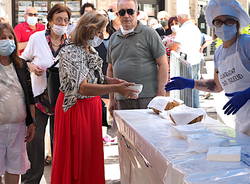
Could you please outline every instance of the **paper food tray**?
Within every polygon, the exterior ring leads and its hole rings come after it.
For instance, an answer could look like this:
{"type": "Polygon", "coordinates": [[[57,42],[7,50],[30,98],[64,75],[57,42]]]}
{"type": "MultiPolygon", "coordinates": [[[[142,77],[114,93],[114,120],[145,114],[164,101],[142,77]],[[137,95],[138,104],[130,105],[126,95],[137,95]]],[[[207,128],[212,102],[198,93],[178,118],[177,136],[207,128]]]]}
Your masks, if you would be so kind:
{"type": "Polygon", "coordinates": [[[166,107],[168,103],[175,101],[179,103],[179,104],[183,104],[183,101],[172,97],[158,96],[154,98],[150,101],[150,102],[147,107],[151,109],[154,109],[160,112],[164,112],[165,111],[165,107],[166,107]]]}

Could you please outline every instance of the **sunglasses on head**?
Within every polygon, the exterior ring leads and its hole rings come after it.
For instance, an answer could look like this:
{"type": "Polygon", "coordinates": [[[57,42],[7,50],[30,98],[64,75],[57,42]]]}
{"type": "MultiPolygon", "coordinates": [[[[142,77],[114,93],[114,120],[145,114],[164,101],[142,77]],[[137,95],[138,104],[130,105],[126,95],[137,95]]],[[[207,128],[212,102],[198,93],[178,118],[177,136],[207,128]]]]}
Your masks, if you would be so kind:
{"type": "Polygon", "coordinates": [[[35,16],[35,17],[39,15],[36,13],[27,13],[28,16],[35,16]]]}
{"type": "Polygon", "coordinates": [[[135,10],[133,9],[122,9],[118,11],[118,14],[121,16],[125,16],[126,12],[128,15],[133,15],[135,12],[135,10]]]}

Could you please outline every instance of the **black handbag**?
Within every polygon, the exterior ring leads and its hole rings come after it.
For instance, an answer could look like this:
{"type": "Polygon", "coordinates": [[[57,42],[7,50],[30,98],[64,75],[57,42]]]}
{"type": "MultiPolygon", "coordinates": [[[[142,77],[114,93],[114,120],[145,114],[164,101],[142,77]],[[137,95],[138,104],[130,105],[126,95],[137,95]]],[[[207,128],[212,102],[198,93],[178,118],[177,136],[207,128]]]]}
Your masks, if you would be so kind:
{"type": "Polygon", "coordinates": [[[59,63],[59,58],[51,67],[47,68],[47,88],[49,101],[51,108],[55,107],[57,98],[59,93],[60,84],[59,73],[59,69],[58,67],[54,67],[59,63]]]}

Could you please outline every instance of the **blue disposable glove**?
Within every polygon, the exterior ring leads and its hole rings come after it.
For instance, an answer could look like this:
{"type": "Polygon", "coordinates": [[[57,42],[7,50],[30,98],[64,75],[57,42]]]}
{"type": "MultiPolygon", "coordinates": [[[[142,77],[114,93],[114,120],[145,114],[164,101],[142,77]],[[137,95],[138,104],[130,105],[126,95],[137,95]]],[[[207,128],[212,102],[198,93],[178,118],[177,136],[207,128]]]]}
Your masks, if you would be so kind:
{"type": "Polygon", "coordinates": [[[250,98],[250,88],[246,89],[247,90],[231,93],[226,93],[225,95],[229,97],[233,97],[224,105],[223,110],[225,110],[224,113],[225,114],[229,115],[232,114],[234,115],[241,107],[245,105],[245,104],[250,98]]]}
{"type": "Polygon", "coordinates": [[[175,77],[171,78],[171,81],[165,85],[165,90],[168,91],[175,90],[179,90],[187,88],[194,88],[195,83],[193,79],[189,79],[181,77],[175,77]]]}

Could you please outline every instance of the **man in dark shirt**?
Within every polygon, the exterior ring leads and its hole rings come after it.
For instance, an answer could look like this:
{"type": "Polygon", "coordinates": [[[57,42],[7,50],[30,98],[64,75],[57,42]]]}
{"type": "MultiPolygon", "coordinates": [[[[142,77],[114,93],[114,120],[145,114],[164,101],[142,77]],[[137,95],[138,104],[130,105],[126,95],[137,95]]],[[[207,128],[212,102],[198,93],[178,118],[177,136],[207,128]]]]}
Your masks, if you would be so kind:
{"type": "Polygon", "coordinates": [[[163,39],[164,36],[168,36],[168,35],[172,34],[171,28],[168,27],[168,21],[169,17],[167,12],[165,11],[160,11],[159,13],[158,11],[157,18],[158,20],[161,26],[162,27],[157,28],[156,30],[158,34],[159,34],[162,39],[163,39]]]}

